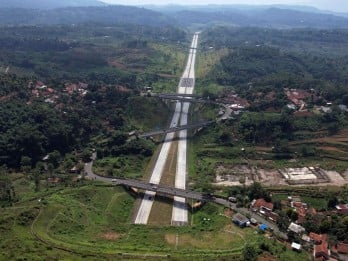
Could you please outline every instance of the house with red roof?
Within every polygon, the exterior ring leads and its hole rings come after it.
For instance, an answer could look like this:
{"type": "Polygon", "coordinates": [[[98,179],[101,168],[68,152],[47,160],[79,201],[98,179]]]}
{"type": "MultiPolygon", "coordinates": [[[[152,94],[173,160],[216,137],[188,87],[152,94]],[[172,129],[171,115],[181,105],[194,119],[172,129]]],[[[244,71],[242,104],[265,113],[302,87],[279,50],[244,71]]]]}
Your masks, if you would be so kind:
{"type": "Polygon", "coordinates": [[[331,256],[339,260],[348,260],[348,244],[341,242],[331,247],[331,256]]]}
{"type": "Polygon", "coordinates": [[[252,210],[255,212],[259,211],[261,214],[265,214],[265,212],[272,212],[274,207],[273,203],[265,201],[262,197],[261,199],[253,200],[251,204],[252,210]]]}
{"type": "Polygon", "coordinates": [[[300,106],[303,104],[305,104],[304,99],[305,99],[311,96],[311,95],[308,91],[299,89],[285,89],[285,93],[289,100],[294,104],[298,106],[300,106]]]}
{"type": "Polygon", "coordinates": [[[277,213],[273,212],[268,212],[265,214],[268,219],[274,222],[277,222],[279,218],[279,215],[277,213]]]}
{"type": "Polygon", "coordinates": [[[309,236],[313,243],[316,244],[320,244],[324,241],[326,240],[327,236],[328,235],[317,234],[313,232],[310,232],[309,236]]]}
{"type": "Polygon", "coordinates": [[[348,255],[348,244],[341,242],[342,243],[338,243],[337,246],[337,252],[340,254],[348,255]]]}
{"type": "Polygon", "coordinates": [[[328,260],[330,256],[330,254],[328,246],[328,238],[326,234],[318,234],[311,232],[309,235],[310,238],[314,244],[313,255],[315,260],[328,260]]]}
{"type": "Polygon", "coordinates": [[[295,209],[298,215],[298,218],[297,223],[302,224],[306,221],[307,211],[304,207],[299,207],[295,208],[295,209]]]}
{"type": "Polygon", "coordinates": [[[348,214],[348,204],[339,204],[335,207],[336,209],[338,214],[340,214],[344,215],[348,214]]]}
{"type": "Polygon", "coordinates": [[[327,242],[323,243],[319,245],[315,245],[314,247],[314,251],[313,253],[315,260],[329,260],[330,254],[328,248],[327,242]]]}

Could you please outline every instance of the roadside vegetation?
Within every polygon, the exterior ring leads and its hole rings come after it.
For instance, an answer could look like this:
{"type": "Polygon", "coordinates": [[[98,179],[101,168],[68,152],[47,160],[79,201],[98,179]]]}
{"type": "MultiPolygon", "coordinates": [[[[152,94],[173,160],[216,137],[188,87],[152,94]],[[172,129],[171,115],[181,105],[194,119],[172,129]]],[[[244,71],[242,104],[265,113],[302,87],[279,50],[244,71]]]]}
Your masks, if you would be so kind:
{"type": "Polygon", "coordinates": [[[38,260],[45,256],[53,255],[61,259],[67,258],[95,260],[100,259],[129,257],[135,260],[145,255],[155,259],[171,258],[185,260],[192,258],[202,258],[215,259],[219,257],[224,258],[239,258],[246,242],[253,245],[256,253],[260,253],[259,246],[265,244],[269,247],[265,250],[279,256],[280,260],[305,258],[304,253],[298,254],[282,246],[276,241],[270,242],[252,228],[241,229],[231,223],[231,219],[225,215],[224,209],[210,204],[203,206],[200,210],[192,212],[192,225],[187,227],[155,226],[136,226],[132,224],[132,210],[135,199],[127,191],[120,187],[107,186],[86,181],[75,182],[67,186],[56,185],[41,192],[26,191],[22,184],[26,182],[33,185],[24,175],[18,175],[13,189],[18,192],[17,202],[10,207],[2,208],[1,225],[1,258],[14,259],[21,257],[33,260],[38,260]]]}

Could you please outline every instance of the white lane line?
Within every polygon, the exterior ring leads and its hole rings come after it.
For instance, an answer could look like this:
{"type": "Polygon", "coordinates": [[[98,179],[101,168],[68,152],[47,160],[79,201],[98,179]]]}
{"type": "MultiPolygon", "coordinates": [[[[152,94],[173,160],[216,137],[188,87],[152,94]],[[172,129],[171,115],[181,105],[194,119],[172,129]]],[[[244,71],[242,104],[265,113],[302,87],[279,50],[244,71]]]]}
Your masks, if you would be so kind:
{"type": "MultiPolygon", "coordinates": [[[[168,156],[169,150],[175,133],[168,133],[163,144],[158,158],[151,176],[150,183],[159,184],[161,177],[163,173],[164,166],[168,156]]],[[[146,191],[138,211],[137,216],[135,220],[135,224],[147,224],[148,220],[152,207],[156,193],[151,191],[146,191]]],[[[195,50],[190,50],[188,60],[182,78],[190,78],[190,75],[192,75],[192,64],[195,60],[195,50]]],[[[179,123],[179,119],[181,114],[181,103],[177,102],[175,111],[172,120],[170,127],[174,127],[179,123]]],[[[175,204],[179,210],[184,205],[186,209],[184,198],[179,198],[175,201],[174,206],[175,204]]],[[[188,88],[181,87],[179,82],[178,93],[186,93],[188,88]]],[[[177,213],[182,216],[180,219],[181,220],[187,219],[187,211],[177,213]]],[[[193,41],[191,46],[197,46],[198,35],[194,35],[193,41]]],[[[184,177],[183,189],[186,185],[186,166],[185,166],[184,177]]],[[[184,132],[179,135],[184,135],[186,141],[186,135],[187,131],[185,129],[184,132]]],[[[182,114],[186,116],[186,123],[187,121],[188,104],[187,108],[187,112],[182,114]]],[[[185,150],[185,165],[186,165],[186,148],[185,150]]],[[[188,89],[192,89],[191,94],[193,91],[193,87],[188,89]]],[[[185,125],[182,122],[181,125],[185,125]]]]}
{"type": "MultiPolygon", "coordinates": [[[[177,156],[177,167],[175,183],[176,188],[186,189],[187,163],[187,130],[183,130],[179,132],[179,140],[177,156]]],[[[172,215],[172,225],[183,224],[187,224],[188,220],[188,215],[186,203],[186,199],[181,197],[174,197],[174,201],[172,215]]],[[[190,53],[188,61],[183,77],[190,78],[194,79],[195,75],[195,71],[196,49],[190,49],[190,53]]],[[[190,103],[183,103],[182,113],[181,114],[180,125],[187,125],[188,121],[188,115],[190,103]]],[[[179,93],[183,93],[192,94],[194,90],[194,82],[191,88],[187,88],[179,87],[179,93]]],[[[198,35],[195,34],[191,47],[193,48],[197,48],[198,40],[198,35]]]]}
{"type": "MultiPolygon", "coordinates": [[[[168,133],[166,136],[159,155],[154,168],[150,179],[150,183],[159,184],[161,177],[163,173],[164,166],[167,159],[171,144],[174,137],[175,133],[168,133]]],[[[151,191],[146,191],[143,199],[140,206],[134,224],[147,224],[150,214],[156,193],[151,191]]],[[[175,110],[170,126],[173,127],[177,126],[180,117],[181,107],[181,103],[177,101],[175,110]]]]}

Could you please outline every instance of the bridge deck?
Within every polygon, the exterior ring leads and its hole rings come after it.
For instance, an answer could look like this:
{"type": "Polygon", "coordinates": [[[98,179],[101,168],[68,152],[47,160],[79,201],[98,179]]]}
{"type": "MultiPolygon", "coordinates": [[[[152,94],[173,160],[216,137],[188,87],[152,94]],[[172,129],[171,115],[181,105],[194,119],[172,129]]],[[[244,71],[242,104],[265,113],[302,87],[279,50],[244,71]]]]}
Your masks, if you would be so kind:
{"type": "Polygon", "coordinates": [[[152,136],[157,135],[165,134],[167,133],[174,132],[187,129],[197,128],[209,125],[210,124],[214,123],[214,121],[209,121],[205,122],[197,123],[192,124],[179,126],[162,130],[147,132],[148,133],[139,134],[138,137],[142,137],[143,138],[152,136]]]}
{"type": "Polygon", "coordinates": [[[159,194],[173,196],[178,196],[186,198],[189,198],[197,200],[209,200],[209,197],[208,197],[202,193],[198,192],[170,187],[161,185],[157,185],[137,180],[119,179],[111,179],[113,180],[113,184],[127,186],[145,190],[147,191],[151,191],[155,192],[159,194]]]}
{"type": "Polygon", "coordinates": [[[163,96],[168,97],[187,97],[202,98],[202,96],[195,94],[186,94],[170,93],[151,93],[151,96],[154,97],[159,97],[163,96]]]}

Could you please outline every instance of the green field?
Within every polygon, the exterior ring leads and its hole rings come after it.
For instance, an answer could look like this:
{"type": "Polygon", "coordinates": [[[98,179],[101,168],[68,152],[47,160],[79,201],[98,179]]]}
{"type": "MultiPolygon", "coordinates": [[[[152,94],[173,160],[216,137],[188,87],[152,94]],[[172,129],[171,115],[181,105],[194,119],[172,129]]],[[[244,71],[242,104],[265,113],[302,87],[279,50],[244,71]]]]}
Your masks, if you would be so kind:
{"type": "Polygon", "coordinates": [[[133,208],[135,200],[127,191],[120,187],[113,187],[95,184],[86,185],[73,188],[57,188],[51,193],[39,192],[40,202],[33,198],[23,203],[19,202],[13,207],[2,209],[1,222],[0,260],[11,260],[15,259],[40,260],[51,257],[62,260],[71,260],[88,259],[92,260],[109,259],[122,259],[126,256],[134,261],[145,255],[158,260],[164,259],[185,260],[193,257],[197,259],[214,260],[219,256],[232,257],[237,260],[241,255],[245,242],[257,245],[265,242],[271,246],[270,252],[279,256],[279,260],[297,260],[305,258],[305,253],[298,254],[282,248],[280,244],[269,240],[252,228],[241,229],[232,224],[229,218],[223,215],[223,208],[208,204],[192,215],[193,226],[179,227],[140,226],[132,224],[133,208]]]}

